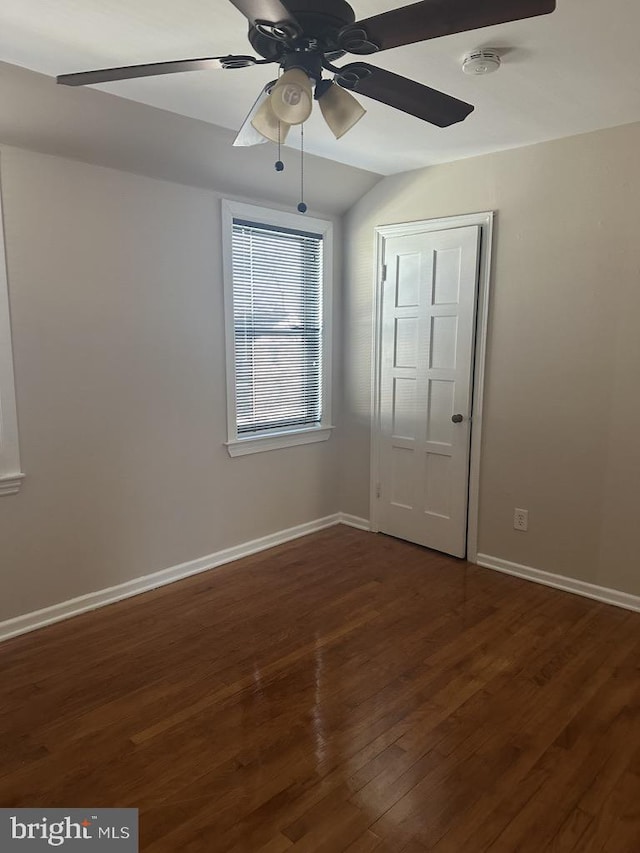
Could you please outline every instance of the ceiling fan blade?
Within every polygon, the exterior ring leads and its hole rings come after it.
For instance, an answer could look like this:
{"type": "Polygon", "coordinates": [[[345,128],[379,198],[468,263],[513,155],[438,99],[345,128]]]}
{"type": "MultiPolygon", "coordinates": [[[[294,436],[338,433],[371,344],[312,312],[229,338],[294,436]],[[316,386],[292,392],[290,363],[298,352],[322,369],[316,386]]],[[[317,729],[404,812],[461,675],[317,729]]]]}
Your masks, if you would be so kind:
{"type": "Polygon", "coordinates": [[[341,67],[335,81],[345,88],[379,101],[437,126],[446,127],[464,120],[475,109],[472,105],[404,77],[366,63],[358,62],[341,67]]]}
{"type": "Polygon", "coordinates": [[[295,17],[280,0],[229,0],[237,9],[244,14],[252,26],[257,26],[264,34],[280,40],[285,40],[294,38],[301,34],[301,28],[295,17]]]}
{"type": "Polygon", "coordinates": [[[347,26],[340,35],[340,47],[352,53],[370,53],[448,35],[551,13],[555,10],[557,0],[469,0],[425,0],[374,16],[347,26]]]}
{"type": "Polygon", "coordinates": [[[256,60],[252,57],[223,56],[223,57],[203,58],[155,63],[122,67],[61,75],[57,77],[57,83],[69,86],[77,86],[124,80],[143,77],[192,71],[219,69],[230,67],[243,67],[255,64],[256,60]]]}

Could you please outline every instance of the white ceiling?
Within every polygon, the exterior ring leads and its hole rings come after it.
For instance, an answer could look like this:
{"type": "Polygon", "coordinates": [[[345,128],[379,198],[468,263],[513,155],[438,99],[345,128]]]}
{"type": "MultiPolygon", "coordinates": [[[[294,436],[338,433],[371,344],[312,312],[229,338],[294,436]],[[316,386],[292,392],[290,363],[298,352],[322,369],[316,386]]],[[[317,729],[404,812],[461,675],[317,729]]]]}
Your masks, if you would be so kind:
{"type": "MultiPolygon", "coordinates": [[[[442,130],[363,97],[368,114],[343,140],[335,141],[316,110],[305,131],[306,148],[313,153],[383,174],[387,174],[640,120],[640,77],[637,66],[637,35],[640,30],[640,2],[636,0],[558,0],[558,9],[551,15],[399,48],[379,54],[370,61],[474,104],[477,109],[464,123],[442,130]],[[504,65],[498,74],[482,78],[467,77],[460,69],[462,55],[478,46],[503,48],[504,65]]],[[[2,0],[0,7],[0,59],[50,75],[114,66],[233,53],[250,53],[245,18],[226,0],[55,0],[2,0]]],[[[238,129],[263,84],[274,77],[275,65],[234,71],[200,72],[127,81],[95,87],[129,99],[233,129],[238,129]]],[[[353,0],[358,19],[402,5],[396,0],[353,0]]]]}

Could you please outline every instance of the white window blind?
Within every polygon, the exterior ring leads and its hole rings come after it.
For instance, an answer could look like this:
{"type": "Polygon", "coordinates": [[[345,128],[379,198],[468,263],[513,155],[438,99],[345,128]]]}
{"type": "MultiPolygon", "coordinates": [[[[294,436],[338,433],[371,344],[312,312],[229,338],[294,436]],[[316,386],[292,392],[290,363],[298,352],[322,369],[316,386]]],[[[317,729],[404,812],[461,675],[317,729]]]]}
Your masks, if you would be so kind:
{"type": "Polygon", "coordinates": [[[232,234],[233,305],[235,369],[236,417],[238,437],[318,425],[322,422],[323,322],[322,312],[323,256],[323,236],[234,218],[232,234]]]}

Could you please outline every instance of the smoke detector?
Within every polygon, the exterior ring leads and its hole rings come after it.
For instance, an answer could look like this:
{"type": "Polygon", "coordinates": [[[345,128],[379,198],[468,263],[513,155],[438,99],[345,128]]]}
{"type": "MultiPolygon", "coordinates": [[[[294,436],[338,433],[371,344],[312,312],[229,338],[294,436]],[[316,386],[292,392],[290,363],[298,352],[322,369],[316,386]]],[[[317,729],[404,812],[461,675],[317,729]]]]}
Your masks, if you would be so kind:
{"type": "Polygon", "coordinates": [[[463,61],[462,69],[465,74],[476,76],[486,75],[498,71],[501,65],[501,61],[500,56],[497,51],[489,49],[478,49],[466,55],[463,61]]]}

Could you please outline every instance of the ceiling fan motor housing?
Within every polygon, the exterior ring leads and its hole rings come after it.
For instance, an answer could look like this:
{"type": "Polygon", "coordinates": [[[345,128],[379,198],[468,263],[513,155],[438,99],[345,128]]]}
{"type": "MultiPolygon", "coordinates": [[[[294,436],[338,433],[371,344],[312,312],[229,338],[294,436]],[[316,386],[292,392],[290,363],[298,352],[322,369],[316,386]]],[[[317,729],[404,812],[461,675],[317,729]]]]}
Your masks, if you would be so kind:
{"type": "Polygon", "coordinates": [[[301,33],[291,38],[285,30],[279,35],[277,28],[269,34],[261,26],[251,26],[249,30],[249,40],[254,50],[261,56],[272,61],[278,61],[287,53],[293,50],[306,50],[310,44],[317,46],[318,53],[329,54],[329,58],[337,58],[345,53],[340,48],[338,37],[341,30],[357,19],[351,6],[344,0],[283,0],[283,4],[295,17],[301,28],[301,33]]]}

